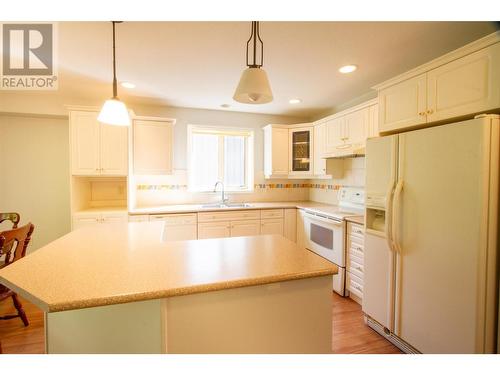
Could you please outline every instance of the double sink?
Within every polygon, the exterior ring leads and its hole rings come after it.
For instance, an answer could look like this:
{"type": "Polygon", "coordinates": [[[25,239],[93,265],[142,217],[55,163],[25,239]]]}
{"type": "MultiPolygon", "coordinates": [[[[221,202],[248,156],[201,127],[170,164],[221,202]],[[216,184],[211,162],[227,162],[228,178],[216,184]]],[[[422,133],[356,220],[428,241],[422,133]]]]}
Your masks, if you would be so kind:
{"type": "Polygon", "coordinates": [[[252,207],[252,205],[247,203],[214,203],[210,204],[206,204],[200,206],[203,208],[245,208],[252,207]]]}

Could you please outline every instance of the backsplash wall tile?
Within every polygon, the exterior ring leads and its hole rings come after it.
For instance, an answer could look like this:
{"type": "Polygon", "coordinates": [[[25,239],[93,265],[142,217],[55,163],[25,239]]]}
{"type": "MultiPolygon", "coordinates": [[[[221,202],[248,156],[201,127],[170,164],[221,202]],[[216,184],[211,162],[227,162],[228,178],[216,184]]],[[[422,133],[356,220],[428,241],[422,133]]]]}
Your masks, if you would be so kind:
{"type": "MultiPolygon", "coordinates": [[[[225,193],[231,202],[297,201],[309,200],[331,204],[338,204],[337,194],[340,188],[346,186],[364,187],[365,181],[365,158],[327,159],[327,173],[333,176],[327,180],[265,180],[262,175],[257,176],[254,185],[254,190],[250,192],[225,193]]],[[[220,192],[188,192],[187,175],[186,170],[175,170],[173,175],[167,176],[136,176],[135,185],[135,197],[136,207],[142,207],[175,204],[197,204],[215,202],[220,199],[220,192]]]]}
{"type": "Polygon", "coordinates": [[[338,190],[342,187],[365,187],[365,157],[359,157],[357,158],[333,159],[327,159],[327,173],[333,176],[332,178],[327,180],[311,180],[312,187],[309,190],[309,200],[325,203],[334,204],[338,204],[338,197],[337,199],[338,190]]]}

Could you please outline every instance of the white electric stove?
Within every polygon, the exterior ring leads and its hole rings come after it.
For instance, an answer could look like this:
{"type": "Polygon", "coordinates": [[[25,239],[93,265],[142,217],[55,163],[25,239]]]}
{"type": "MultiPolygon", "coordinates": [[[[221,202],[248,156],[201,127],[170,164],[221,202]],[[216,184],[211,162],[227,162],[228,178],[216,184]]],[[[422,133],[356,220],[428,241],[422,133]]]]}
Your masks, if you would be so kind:
{"type": "Polygon", "coordinates": [[[339,270],[337,275],[333,275],[333,290],[342,296],[346,296],[345,283],[346,251],[345,246],[346,224],[345,219],[349,217],[362,215],[364,212],[364,189],[358,188],[341,188],[338,193],[338,206],[322,206],[300,210],[300,214],[303,222],[304,232],[304,246],[308,249],[336,264],[339,270]]]}

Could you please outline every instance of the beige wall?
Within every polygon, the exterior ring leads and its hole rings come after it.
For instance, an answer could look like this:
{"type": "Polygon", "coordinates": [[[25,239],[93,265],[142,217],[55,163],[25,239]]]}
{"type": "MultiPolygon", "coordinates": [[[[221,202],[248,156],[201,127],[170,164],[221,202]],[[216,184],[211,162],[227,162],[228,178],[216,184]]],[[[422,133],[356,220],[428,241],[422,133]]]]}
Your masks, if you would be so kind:
{"type": "Polygon", "coordinates": [[[30,250],[34,250],[69,232],[70,228],[69,205],[69,161],[68,125],[67,119],[4,116],[0,115],[0,212],[7,212],[14,211],[20,213],[22,224],[30,221],[35,225],[35,229],[30,250]]]}

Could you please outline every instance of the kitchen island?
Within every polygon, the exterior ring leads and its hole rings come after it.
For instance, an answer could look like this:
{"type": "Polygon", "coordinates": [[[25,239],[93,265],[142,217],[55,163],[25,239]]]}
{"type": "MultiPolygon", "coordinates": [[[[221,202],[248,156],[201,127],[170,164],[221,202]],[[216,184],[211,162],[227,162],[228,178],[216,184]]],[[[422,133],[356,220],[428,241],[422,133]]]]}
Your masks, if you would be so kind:
{"type": "Polygon", "coordinates": [[[35,304],[45,312],[47,353],[327,353],[331,351],[332,324],[331,309],[331,276],[338,271],[335,265],[279,236],[261,236],[167,242],[163,240],[164,225],[160,222],[113,224],[84,228],[70,233],[0,271],[0,282],[35,304]]]}

